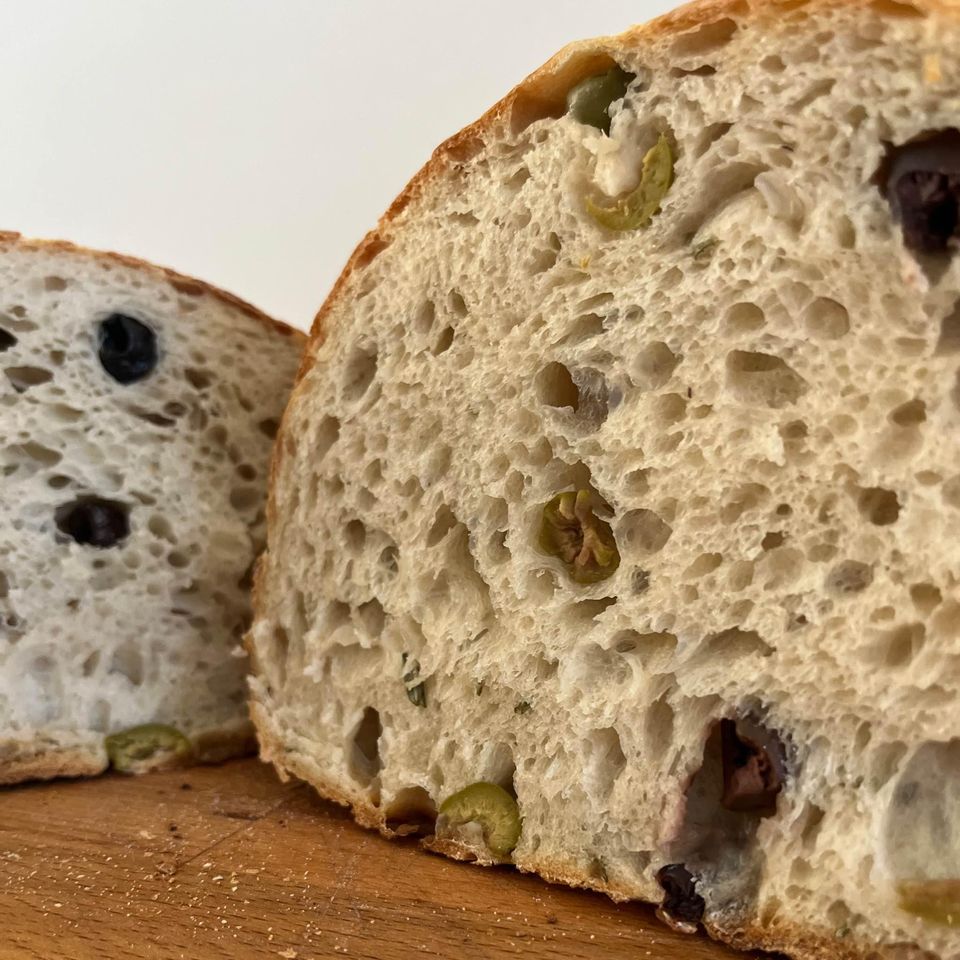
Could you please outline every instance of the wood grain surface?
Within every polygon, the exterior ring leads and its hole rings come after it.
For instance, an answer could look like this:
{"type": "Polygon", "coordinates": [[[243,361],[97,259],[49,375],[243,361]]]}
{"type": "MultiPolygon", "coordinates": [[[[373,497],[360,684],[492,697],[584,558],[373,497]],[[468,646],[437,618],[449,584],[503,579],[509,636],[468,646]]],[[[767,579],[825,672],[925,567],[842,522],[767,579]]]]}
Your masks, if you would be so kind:
{"type": "Polygon", "coordinates": [[[449,960],[522,956],[535,960],[621,960],[731,960],[744,957],[702,938],[683,937],[662,926],[647,906],[614,904],[600,895],[554,887],[507,869],[482,869],[425,853],[411,842],[390,842],[355,826],[342,809],[319,800],[303,784],[281,784],[271,770],[253,759],[220,766],[131,778],[113,775],[89,781],[40,784],[0,790],[0,958],[35,960],[175,960],[313,960],[340,957],[386,960],[439,957],[449,960]]]}

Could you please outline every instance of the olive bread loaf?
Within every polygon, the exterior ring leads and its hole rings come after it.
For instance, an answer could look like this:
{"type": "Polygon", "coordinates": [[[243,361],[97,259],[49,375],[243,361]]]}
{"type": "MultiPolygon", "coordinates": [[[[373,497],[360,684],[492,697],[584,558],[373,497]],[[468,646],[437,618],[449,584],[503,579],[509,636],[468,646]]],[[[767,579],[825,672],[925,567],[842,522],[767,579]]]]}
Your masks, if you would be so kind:
{"type": "Polygon", "coordinates": [[[238,300],[192,279],[128,258],[0,234],[0,782],[99,773],[111,760],[118,769],[137,771],[175,762],[218,759],[250,748],[253,738],[245,704],[245,664],[238,643],[248,623],[250,569],[264,539],[268,455],[301,352],[302,337],[238,300]]]}
{"type": "Polygon", "coordinates": [[[571,45],[435,154],[357,251],[319,315],[276,451],[269,540],[255,599],[253,709],[265,758],[352,808],[359,821],[390,834],[419,832],[433,849],[657,904],[665,921],[740,945],[786,951],[799,958],[960,957],[960,190],[960,6],[935,0],[706,0],[621,36],[571,45]]]}

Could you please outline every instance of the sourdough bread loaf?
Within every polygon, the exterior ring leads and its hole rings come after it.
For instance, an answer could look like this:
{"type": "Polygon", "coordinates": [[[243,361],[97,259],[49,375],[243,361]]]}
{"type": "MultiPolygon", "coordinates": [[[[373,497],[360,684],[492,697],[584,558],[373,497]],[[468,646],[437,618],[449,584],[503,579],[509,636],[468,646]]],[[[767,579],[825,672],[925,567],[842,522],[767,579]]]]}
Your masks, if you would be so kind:
{"type": "Polygon", "coordinates": [[[265,537],[264,507],[269,450],[299,359],[303,338],[248,305],[204,284],[133,259],[0,233],[0,782],[99,773],[108,763],[108,746],[124,769],[141,770],[159,762],[218,759],[250,748],[252,738],[244,691],[245,662],[238,644],[249,620],[249,571],[265,537]],[[117,742],[116,734],[139,727],[138,741],[117,742]]]}
{"type": "Polygon", "coordinates": [[[896,0],[857,1],[700,3],[621,36],[571,45],[438,152],[358,249],[319,315],[276,450],[268,549],[259,572],[253,631],[253,710],[265,758],[353,809],[358,821],[389,833],[420,831],[431,848],[657,904],[666,921],[738,944],[787,951],[797,957],[960,957],[960,380],[960,22],[955,4],[896,0]]]}

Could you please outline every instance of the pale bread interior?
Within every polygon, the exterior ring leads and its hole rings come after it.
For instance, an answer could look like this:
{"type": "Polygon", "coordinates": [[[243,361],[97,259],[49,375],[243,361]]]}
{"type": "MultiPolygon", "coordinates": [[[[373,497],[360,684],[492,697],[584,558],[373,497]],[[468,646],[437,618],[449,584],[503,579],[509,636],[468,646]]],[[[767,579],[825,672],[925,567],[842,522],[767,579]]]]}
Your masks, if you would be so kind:
{"type": "Polygon", "coordinates": [[[4,239],[0,244],[0,586],[0,782],[39,776],[95,772],[105,766],[104,735],[149,721],[173,725],[190,738],[200,759],[217,757],[249,745],[241,637],[249,618],[249,570],[265,536],[264,503],[271,443],[298,361],[300,338],[281,332],[264,318],[195,284],[149,267],[83,251],[4,239]],[[98,358],[98,324],[114,312],[137,318],[156,333],[160,362],[147,378],[125,386],[108,376],[98,358]],[[101,497],[127,506],[130,535],[110,549],[77,543],[58,529],[55,517],[62,506],[87,495],[101,497]]]}
{"type": "MultiPolygon", "coordinates": [[[[695,874],[714,933],[807,956],[865,954],[873,942],[899,957],[914,943],[940,957],[959,955],[957,930],[900,909],[900,884],[960,880],[958,693],[960,689],[960,387],[960,255],[923,260],[910,251],[874,178],[889,145],[960,123],[960,26],[945,9],[888,2],[720,11],[570,48],[437,159],[360,253],[324,310],[282,432],[270,536],[252,639],[259,671],[252,686],[265,757],[352,806],[363,822],[385,826],[412,809],[428,812],[459,788],[486,779],[516,791],[524,827],[512,859],[519,867],[621,896],[660,901],[659,868],[681,861],[695,874]],[[752,717],[785,745],[787,777],[773,817],[732,814],[718,806],[717,760],[704,745],[721,717],[752,717]],[[622,563],[612,579],[580,587],[536,543],[543,506],[559,492],[590,488],[609,503],[622,563]],[[585,210],[636,186],[643,157],[663,133],[676,154],[676,181],[648,229],[615,233],[596,224],[585,210]],[[636,75],[606,135],[557,111],[552,89],[614,62],[636,75]],[[427,706],[411,702],[410,661],[417,661],[427,706]]],[[[459,839],[488,862],[476,831],[459,839]]]]}

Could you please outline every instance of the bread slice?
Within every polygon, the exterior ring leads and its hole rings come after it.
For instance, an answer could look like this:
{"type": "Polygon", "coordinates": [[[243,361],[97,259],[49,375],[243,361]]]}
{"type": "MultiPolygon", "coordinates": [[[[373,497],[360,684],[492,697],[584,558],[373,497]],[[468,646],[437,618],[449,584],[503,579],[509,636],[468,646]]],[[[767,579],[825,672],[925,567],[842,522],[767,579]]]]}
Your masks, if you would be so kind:
{"type": "Polygon", "coordinates": [[[275,454],[270,535],[255,602],[253,709],[265,758],[354,809],[358,821],[389,833],[423,829],[431,847],[658,904],[665,919],[739,945],[788,951],[796,957],[960,957],[960,379],[960,134],[960,7],[931,0],[757,2],[701,2],[621,36],[571,45],[437,153],[357,251],[319,315],[275,454]]]}
{"type": "Polygon", "coordinates": [[[252,733],[245,704],[245,662],[238,643],[249,622],[249,570],[264,541],[266,476],[272,440],[302,352],[303,337],[232,296],[196,281],[130,258],[0,233],[0,782],[98,773],[107,766],[109,746],[118,764],[134,771],[177,759],[216,760],[250,748],[252,733]],[[104,738],[144,724],[162,724],[179,732],[147,728],[135,743],[104,738]]]}

